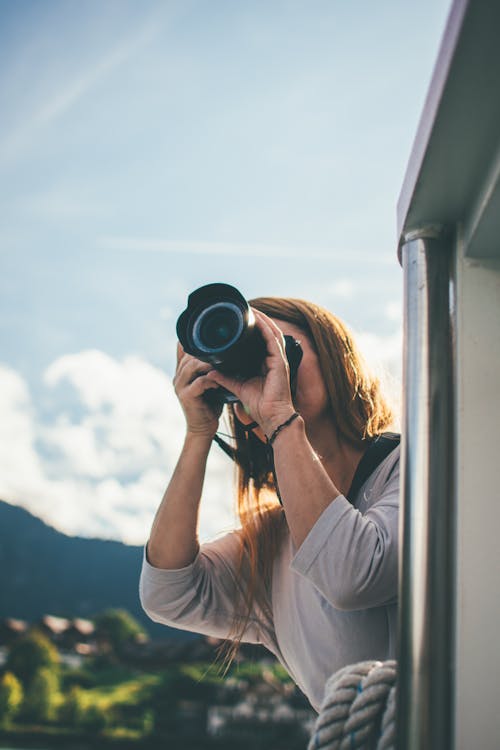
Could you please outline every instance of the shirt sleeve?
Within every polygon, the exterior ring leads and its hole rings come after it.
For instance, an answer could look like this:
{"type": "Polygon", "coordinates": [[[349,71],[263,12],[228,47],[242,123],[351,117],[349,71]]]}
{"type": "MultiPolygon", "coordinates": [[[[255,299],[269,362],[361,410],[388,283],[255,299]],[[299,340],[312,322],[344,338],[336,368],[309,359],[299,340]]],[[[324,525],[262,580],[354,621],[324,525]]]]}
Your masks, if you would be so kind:
{"type": "Polygon", "coordinates": [[[352,506],[344,496],[337,497],[323,512],[296,553],[292,561],[292,569],[309,580],[337,610],[356,610],[392,604],[397,600],[398,566],[399,462],[383,487],[380,495],[364,513],[352,506]]]}
{"type": "MultiPolygon", "coordinates": [[[[160,569],[152,566],[144,553],[139,590],[141,603],[144,610],[153,621],[174,627],[224,639],[230,637],[235,615],[235,604],[239,599],[241,584],[237,575],[240,542],[238,532],[233,532],[215,541],[203,545],[193,563],[181,569],[160,569]]],[[[261,611],[254,607],[246,628],[243,640],[247,642],[268,644],[270,625],[261,611]]]]}

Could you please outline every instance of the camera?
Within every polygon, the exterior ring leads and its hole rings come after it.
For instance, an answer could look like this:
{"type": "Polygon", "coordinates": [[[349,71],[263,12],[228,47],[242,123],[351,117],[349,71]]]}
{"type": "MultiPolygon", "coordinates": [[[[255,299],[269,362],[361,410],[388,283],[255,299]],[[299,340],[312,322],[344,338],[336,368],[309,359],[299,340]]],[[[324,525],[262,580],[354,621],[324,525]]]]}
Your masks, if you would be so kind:
{"type": "MultiPolygon", "coordinates": [[[[260,374],[267,351],[265,342],[255,323],[255,316],[248,302],[235,287],[222,283],[212,283],[199,288],[189,295],[187,307],[178,318],[176,328],[178,339],[187,353],[201,360],[212,364],[214,368],[225,374],[244,380],[260,374]]],[[[285,348],[290,370],[290,382],[293,389],[298,367],[302,358],[302,349],[299,342],[291,336],[285,336],[285,348]]],[[[220,388],[215,391],[210,391],[205,394],[207,398],[220,404],[239,401],[236,397],[224,389],[220,388]]]]}

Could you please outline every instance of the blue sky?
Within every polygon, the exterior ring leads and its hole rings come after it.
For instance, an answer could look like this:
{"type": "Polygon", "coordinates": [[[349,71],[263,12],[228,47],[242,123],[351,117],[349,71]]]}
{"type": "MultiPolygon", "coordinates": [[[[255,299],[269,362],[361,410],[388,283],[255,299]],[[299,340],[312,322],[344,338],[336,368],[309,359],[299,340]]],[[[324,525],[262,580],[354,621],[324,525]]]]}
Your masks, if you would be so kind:
{"type": "MultiPolygon", "coordinates": [[[[397,374],[401,341],[401,271],[396,261],[395,206],[448,11],[448,0],[322,1],[237,0],[188,1],[72,0],[0,1],[0,410],[2,449],[0,497],[27,507],[67,532],[143,541],[182,438],[182,419],[171,391],[175,320],[192,288],[215,280],[233,283],[247,295],[278,294],[311,298],[343,316],[360,335],[366,350],[397,374]]],[[[212,456],[201,533],[207,537],[230,522],[230,469],[222,456],[212,456]]]]}

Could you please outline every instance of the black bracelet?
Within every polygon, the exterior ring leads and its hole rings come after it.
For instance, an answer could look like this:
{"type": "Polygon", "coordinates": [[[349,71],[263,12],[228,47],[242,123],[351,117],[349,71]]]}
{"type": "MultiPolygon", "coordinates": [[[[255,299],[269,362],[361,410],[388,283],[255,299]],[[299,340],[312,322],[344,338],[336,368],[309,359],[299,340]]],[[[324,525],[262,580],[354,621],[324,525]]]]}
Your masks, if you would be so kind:
{"type": "Polygon", "coordinates": [[[274,442],[280,431],[289,425],[297,418],[300,416],[298,412],[294,412],[288,419],[277,427],[274,431],[271,436],[267,438],[268,444],[272,446],[274,442]]]}

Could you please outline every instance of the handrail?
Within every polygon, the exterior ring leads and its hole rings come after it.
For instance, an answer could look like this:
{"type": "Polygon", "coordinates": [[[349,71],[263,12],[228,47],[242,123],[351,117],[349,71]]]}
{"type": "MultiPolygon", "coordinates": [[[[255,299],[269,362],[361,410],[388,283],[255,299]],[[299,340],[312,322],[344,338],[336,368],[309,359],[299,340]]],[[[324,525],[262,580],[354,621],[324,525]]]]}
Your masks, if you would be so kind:
{"type": "Polygon", "coordinates": [[[454,587],[453,548],[454,543],[453,482],[453,399],[450,300],[450,239],[432,229],[412,236],[401,246],[405,281],[404,390],[402,445],[402,486],[403,490],[401,522],[402,551],[400,561],[398,685],[397,690],[397,750],[444,750],[452,747],[452,724],[453,691],[452,686],[454,587]]]}

